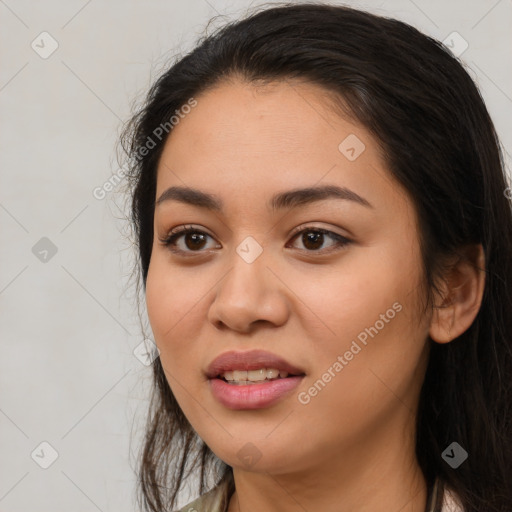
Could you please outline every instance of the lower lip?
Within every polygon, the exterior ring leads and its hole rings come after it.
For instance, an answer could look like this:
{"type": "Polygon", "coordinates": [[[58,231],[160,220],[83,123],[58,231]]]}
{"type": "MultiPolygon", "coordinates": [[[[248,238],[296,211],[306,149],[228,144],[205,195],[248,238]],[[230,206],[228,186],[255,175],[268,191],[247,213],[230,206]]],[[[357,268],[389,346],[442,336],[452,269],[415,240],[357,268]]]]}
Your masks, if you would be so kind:
{"type": "Polygon", "coordinates": [[[281,399],[287,394],[297,387],[302,380],[304,376],[294,376],[292,377],[282,378],[271,381],[262,382],[257,384],[241,385],[229,384],[225,381],[219,378],[209,380],[212,392],[215,397],[221,404],[230,409],[240,410],[241,409],[258,409],[268,407],[281,399]]]}

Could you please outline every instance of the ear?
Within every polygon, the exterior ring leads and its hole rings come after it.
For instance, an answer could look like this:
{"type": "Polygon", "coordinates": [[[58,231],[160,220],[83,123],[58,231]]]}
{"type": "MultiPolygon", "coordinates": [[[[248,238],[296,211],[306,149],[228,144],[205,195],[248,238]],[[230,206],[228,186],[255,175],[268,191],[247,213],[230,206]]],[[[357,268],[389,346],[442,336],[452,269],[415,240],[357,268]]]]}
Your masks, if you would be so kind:
{"type": "Polygon", "coordinates": [[[430,337],[437,343],[447,343],[461,335],[470,327],[478,313],[482,300],[485,283],[485,256],[482,244],[465,246],[456,254],[460,255],[451,266],[441,287],[442,295],[436,303],[429,330],[430,337]]]}

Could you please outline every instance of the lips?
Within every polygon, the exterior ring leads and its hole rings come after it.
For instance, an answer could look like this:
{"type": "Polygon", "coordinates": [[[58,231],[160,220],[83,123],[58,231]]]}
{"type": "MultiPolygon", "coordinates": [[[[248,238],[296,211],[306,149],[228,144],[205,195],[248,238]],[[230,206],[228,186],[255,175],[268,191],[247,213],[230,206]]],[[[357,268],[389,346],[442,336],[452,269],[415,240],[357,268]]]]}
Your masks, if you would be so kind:
{"type": "Polygon", "coordinates": [[[281,357],[266,351],[257,350],[243,352],[231,351],[223,353],[212,361],[209,365],[206,371],[206,376],[210,379],[214,379],[219,377],[225,372],[237,370],[257,370],[263,368],[272,368],[286,372],[291,376],[302,376],[306,373],[301,369],[293,365],[281,357]]]}
{"type": "Polygon", "coordinates": [[[253,410],[267,408],[282,401],[288,396],[299,386],[305,375],[303,370],[293,365],[279,356],[271,353],[259,350],[240,352],[232,351],[223,353],[211,362],[206,371],[209,387],[212,394],[220,404],[229,409],[236,410],[253,410]],[[263,368],[277,370],[285,376],[257,382],[228,382],[221,377],[228,372],[259,370],[263,368]]]}

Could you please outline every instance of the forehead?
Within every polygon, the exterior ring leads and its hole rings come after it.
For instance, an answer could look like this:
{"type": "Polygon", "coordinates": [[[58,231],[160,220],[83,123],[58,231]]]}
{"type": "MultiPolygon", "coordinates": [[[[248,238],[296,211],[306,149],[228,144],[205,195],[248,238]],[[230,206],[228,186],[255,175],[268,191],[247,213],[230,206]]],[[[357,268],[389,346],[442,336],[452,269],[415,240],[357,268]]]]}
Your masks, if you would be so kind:
{"type": "MultiPolygon", "coordinates": [[[[187,137],[189,141],[200,147],[207,143],[219,145],[219,149],[226,149],[226,145],[233,150],[246,150],[252,146],[259,146],[260,150],[270,151],[303,152],[311,149],[311,145],[325,139],[326,134],[330,132],[335,141],[346,131],[358,131],[362,134],[366,130],[354,120],[349,120],[346,114],[342,119],[340,106],[344,104],[341,98],[336,102],[332,93],[315,84],[287,80],[263,85],[231,80],[223,82],[196,97],[197,105],[173,130],[171,134],[176,138],[178,133],[187,137]]],[[[369,138],[370,134],[365,134],[365,138],[369,138]]]]}
{"type": "Polygon", "coordinates": [[[353,120],[340,115],[340,110],[334,107],[331,93],[315,84],[284,81],[260,86],[237,81],[223,83],[196,97],[197,104],[172,130],[167,140],[158,166],[157,197],[166,189],[172,186],[192,187],[228,197],[260,192],[268,198],[276,191],[311,187],[328,183],[349,189],[368,199],[371,188],[383,192],[382,187],[390,187],[390,176],[384,166],[379,144],[365,128],[353,120]]]}

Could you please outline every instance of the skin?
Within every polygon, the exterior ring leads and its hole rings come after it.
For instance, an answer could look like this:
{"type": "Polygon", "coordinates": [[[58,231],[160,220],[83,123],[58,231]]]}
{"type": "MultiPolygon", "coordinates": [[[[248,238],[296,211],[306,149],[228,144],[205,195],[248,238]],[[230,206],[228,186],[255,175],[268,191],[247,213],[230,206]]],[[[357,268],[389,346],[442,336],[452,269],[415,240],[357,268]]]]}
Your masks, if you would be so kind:
{"type": "MultiPolygon", "coordinates": [[[[438,343],[446,343],[468,329],[477,313],[483,292],[483,274],[460,262],[447,280],[444,307],[421,318],[420,314],[423,280],[416,213],[412,202],[386,169],[376,140],[360,125],[336,113],[319,85],[287,81],[260,87],[232,79],[197,97],[198,105],[175,126],[166,143],[158,168],[156,198],[171,185],[190,186],[217,195],[225,204],[222,214],[175,201],[163,202],[155,208],[153,249],[146,285],[148,315],[168,383],[192,426],[218,457],[233,467],[236,488],[228,512],[256,510],[276,511],[377,512],[424,512],[427,498],[426,483],[414,454],[415,413],[428,359],[428,334],[438,343]],[[227,350],[267,349],[303,369],[306,375],[299,388],[269,408],[256,410],[230,410],[214,399],[204,372],[211,360],[227,350]],[[273,214],[264,206],[272,195],[289,189],[326,184],[348,187],[371,203],[372,208],[333,198],[273,214]],[[360,332],[374,324],[397,302],[403,309],[379,331],[307,405],[300,403],[297,394],[306,391],[347,351],[360,332]],[[192,257],[176,255],[161,243],[172,228],[187,224],[210,235],[198,249],[183,235],[176,244],[192,257]],[[328,229],[353,241],[337,250],[335,240],[326,235],[312,250],[303,236],[290,237],[292,230],[299,226],[328,229]],[[260,256],[249,265],[234,249],[249,235],[264,248],[260,256]],[[351,133],[365,143],[365,150],[352,162],[337,147],[351,133]],[[236,455],[249,441],[261,458],[250,466],[236,455]]],[[[483,268],[483,254],[480,247],[468,249],[468,255],[483,268]]]]}

